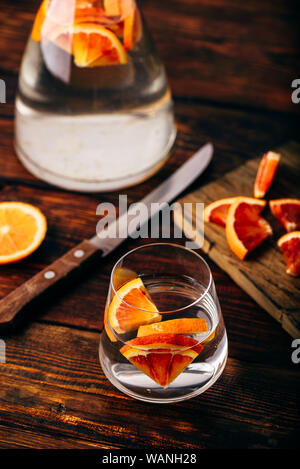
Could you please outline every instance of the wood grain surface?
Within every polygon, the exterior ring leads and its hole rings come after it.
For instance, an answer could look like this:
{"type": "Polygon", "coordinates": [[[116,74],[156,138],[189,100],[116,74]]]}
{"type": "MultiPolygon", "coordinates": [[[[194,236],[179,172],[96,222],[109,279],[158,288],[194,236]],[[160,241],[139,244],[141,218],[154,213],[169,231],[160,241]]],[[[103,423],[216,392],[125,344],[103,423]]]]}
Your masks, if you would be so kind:
{"type": "MultiPolygon", "coordinates": [[[[214,277],[229,337],[229,359],[223,375],[217,383],[200,397],[186,402],[157,407],[133,400],[117,391],[104,377],[98,359],[98,347],[111,268],[122,253],[138,245],[154,241],[150,240],[130,240],[99,265],[95,264],[30,309],[14,327],[0,329],[0,338],[6,342],[6,363],[0,363],[0,448],[99,448],[203,449],[209,448],[297,448],[299,441],[299,365],[292,362],[291,336],[204,253],[214,277]]],[[[212,140],[215,147],[214,161],[188,191],[192,191],[221,177],[227,172],[275,147],[299,136],[299,106],[291,103],[291,82],[299,68],[297,0],[274,0],[242,2],[238,0],[164,0],[142,0],[141,6],[167,70],[174,97],[178,135],[174,151],[166,165],[151,179],[127,191],[129,203],[140,200],[205,143],[212,140]]],[[[46,214],[49,226],[45,241],[33,255],[17,264],[0,267],[0,294],[2,298],[84,239],[94,236],[97,220],[96,205],[104,201],[118,205],[118,193],[102,194],[77,194],[55,188],[34,178],[20,164],[13,150],[14,116],[14,100],[21,58],[38,4],[38,0],[1,0],[0,76],[7,84],[7,103],[0,106],[0,201],[18,200],[35,204],[46,214]]]]}
{"type": "MultiPolygon", "coordinates": [[[[274,235],[243,261],[237,258],[230,249],[227,242],[224,228],[211,223],[205,223],[203,251],[224,270],[258,303],[275,318],[290,335],[295,338],[300,337],[300,279],[285,274],[285,263],[284,258],[276,242],[285,232],[277,221],[271,214],[268,205],[264,210],[263,215],[271,224],[274,235]]],[[[194,204],[200,201],[206,205],[219,199],[237,196],[246,196],[253,197],[254,182],[261,159],[256,157],[215,181],[204,186],[180,200],[181,204],[194,204]]],[[[267,194],[268,199],[287,197],[296,198],[300,196],[299,186],[300,174],[300,145],[293,142],[290,142],[275,150],[282,154],[276,178],[267,194]]],[[[189,213],[179,210],[174,213],[176,223],[181,227],[185,223],[186,235],[195,233],[195,226],[200,226],[195,210],[192,209],[189,213]],[[186,215],[186,220],[183,220],[182,214],[186,215]]]]}

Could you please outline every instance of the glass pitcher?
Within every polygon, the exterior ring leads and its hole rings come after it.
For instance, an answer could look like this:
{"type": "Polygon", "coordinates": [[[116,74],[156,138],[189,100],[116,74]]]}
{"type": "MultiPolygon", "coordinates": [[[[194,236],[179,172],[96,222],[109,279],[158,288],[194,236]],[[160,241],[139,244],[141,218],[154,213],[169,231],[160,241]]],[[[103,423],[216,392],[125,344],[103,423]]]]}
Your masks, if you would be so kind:
{"type": "Polygon", "coordinates": [[[89,192],[118,190],[141,182],[156,172],[166,161],[175,139],[175,130],[172,99],[165,71],[135,0],[44,0],[38,10],[22,62],[16,101],[15,144],[17,154],[27,169],[37,177],[57,186],[71,190],[89,192]]]}

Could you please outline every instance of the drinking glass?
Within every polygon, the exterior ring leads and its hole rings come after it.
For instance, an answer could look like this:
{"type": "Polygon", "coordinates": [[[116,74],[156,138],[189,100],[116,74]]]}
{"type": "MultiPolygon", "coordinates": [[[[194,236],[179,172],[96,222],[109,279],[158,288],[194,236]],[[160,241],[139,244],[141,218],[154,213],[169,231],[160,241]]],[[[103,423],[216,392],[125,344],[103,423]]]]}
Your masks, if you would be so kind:
{"type": "Polygon", "coordinates": [[[167,243],[151,243],[134,249],[123,256],[115,265],[112,270],[104,317],[104,326],[100,340],[99,353],[101,366],[106,376],[117,389],[134,398],[155,403],[166,403],[185,400],[196,396],[208,389],[220,376],[226,363],[228,348],[226,331],[211,271],[203,258],[196,252],[179,245],[167,243]]]}

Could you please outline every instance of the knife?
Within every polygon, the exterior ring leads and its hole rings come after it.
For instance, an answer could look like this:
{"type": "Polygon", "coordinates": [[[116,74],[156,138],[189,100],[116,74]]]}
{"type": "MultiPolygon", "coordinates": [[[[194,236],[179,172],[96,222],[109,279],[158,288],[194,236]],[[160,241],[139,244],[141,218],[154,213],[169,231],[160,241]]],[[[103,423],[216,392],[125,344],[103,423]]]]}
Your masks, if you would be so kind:
{"type": "Polygon", "coordinates": [[[12,322],[16,315],[40,295],[52,287],[59,281],[68,276],[74,271],[97,255],[105,257],[113,251],[144,223],[177,197],[185,189],[205,170],[211,160],[213,153],[213,147],[212,143],[207,143],[167,179],[140,201],[147,208],[141,212],[139,217],[133,217],[129,210],[110,223],[103,236],[103,231],[88,240],[84,240],[50,265],[19,286],[0,301],[0,324],[5,325],[12,322]],[[124,232],[124,227],[130,226],[127,238],[111,236],[112,234],[124,232]]]}

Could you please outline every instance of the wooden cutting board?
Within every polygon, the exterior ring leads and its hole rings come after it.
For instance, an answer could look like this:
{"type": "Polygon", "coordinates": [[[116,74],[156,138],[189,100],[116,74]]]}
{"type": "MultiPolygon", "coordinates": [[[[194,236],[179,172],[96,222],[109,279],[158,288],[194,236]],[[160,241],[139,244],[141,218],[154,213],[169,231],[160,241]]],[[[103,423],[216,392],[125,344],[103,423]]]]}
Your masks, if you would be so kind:
{"type": "MultiPolygon", "coordinates": [[[[272,215],[267,206],[262,214],[271,224],[274,233],[272,238],[268,239],[243,261],[239,260],[232,252],[227,245],[224,228],[210,223],[205,223],[204,230],[204,244],[201,249],[217,264],[262,307],[275,318],[290,335],[295,338],[300,338],[300,277],[296,278],[290,276],[285,273],[285,264],[282,254],[276,244],[277,239],[285,232],[278,222],[272,215]]],[[[181,199],[180,203],[191,203],[202,202],[207,204],[221,198],[240,195],[253,196],[253,188],[260,158],[256,158],[226,174],[220,179],[206,185],[181,199]]],[[[300,143],[289,142],[273,151],[279,151],[282,156],[279,167],[272,185],[267,194],[267,199],[272,199],[284,197],[300,197],[300,143]]],[[[194,230],[196,223],[194,210],[187,214],[186,205],[184,210],[179,210],[174,213],[175,223],[182,227],[182,213],[184,213],[184,221],[185,233],[196,240],[194,230]]]]}

